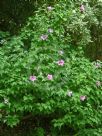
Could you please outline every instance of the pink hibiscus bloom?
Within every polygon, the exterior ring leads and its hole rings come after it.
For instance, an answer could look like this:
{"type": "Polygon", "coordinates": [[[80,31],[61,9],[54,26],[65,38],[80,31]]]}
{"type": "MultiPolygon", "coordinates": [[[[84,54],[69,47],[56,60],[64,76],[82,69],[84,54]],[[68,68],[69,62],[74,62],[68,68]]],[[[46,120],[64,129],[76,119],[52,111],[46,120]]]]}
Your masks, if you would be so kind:
{"type": "Polygon", "coordinates": [[[83,101],[86,99],[86,96],[80,96],[80,100],[83,101]]]}
{"type": "Polygon", "coordinates": [[[85,9],[84,5],[81,5],[80,7],[80,11],[83,12],[85,11],[85,9]]]}
{"type": "Polygon", "coordinates": [[[29,80],[30,78],[30,81],[35,81],[36,80],[36,76],[30,76],[29,80]]]}
{"type": "Polygon", "coordinates": [[[97,68],[101,68],[101,64],[97,62],[96,64],[95,62],[95,67],[97,68]]]}
{"type": "Polygon", "coordinates": [[[47,40],[48,36],[49,35],[41,35],[40,39],[41,37],[41,40],[47,40]]]}
{"type": "Polygon", "coordinates": [[[60,66],[63,66],[64,64],[64,60],[60,60],[56,63],[60,66]]]}
{"type": "Polygon", "coordinates": [[[52,80],[53,78],[54,77],[50,74],[47,75],[48,80],[52,80]]]}

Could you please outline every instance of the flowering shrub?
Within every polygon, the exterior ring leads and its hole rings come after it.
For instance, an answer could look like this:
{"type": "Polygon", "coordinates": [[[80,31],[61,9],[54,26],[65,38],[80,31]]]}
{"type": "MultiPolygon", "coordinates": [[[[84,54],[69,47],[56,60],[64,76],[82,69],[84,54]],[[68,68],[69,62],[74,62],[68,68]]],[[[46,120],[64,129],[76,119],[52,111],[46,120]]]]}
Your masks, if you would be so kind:
{"type": "MultiPolygon", "coordinates": [[[[88,29],[87,21],[83,21],[87,14],[80,13],[80,4],[77,8],[67,4],[62,3],[53,7],[44,7],[37,12],[35,16],[30,18],[26,26],[22,30],[19,36],[14,37],[9,41],[6,42],[2,48],[0,48],[0,60],[1,64],[0,69],[0,120],[8,125],[12,126],[16,125],[28,114],[34,117],[38,117],[38,122],[40,122],[39,116],[42,117],[48,117],[50,123],[52,123],[55,128],[61,128],[65,126],[69,129],[71,128],[75,131],[84,129],[88,127],[93,128],[91,129],[97,128],[102,125],[102,106],[101,108],[102,100],[102,64],[100,61],[96,62],[91,62],[84,57],[83,46],[86,46],[90,41],[90,33],[88,29]]],[[[81,12],[83,8],[81,5],[81,12]]]]}

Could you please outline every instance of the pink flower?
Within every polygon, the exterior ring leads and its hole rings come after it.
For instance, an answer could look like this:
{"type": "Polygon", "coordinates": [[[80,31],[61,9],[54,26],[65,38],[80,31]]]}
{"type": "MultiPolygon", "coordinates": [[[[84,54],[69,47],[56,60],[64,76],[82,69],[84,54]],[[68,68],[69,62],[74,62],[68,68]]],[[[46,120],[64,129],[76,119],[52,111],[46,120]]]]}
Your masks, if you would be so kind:
{"type": "Polygon", "coordinates": [[[101,86],[101,82],[100,81],[96,81],[96,86],[99,87],[101,86]]]}
{"type": "Polygon", "coordinates": [[[86,96],[80,96],[80,100],[83,101],[86,99],[86,96]]]}
{"type": "Polygon", "coordinates": [[[54,77],[50,74],[47,75],[48,80],[52,80],[53,78],[54,77]]]}
{"type": "Polygon", "coordinates": [[[85,11],[85,9],[84,5],[81,5],[80,7],[80,11],[83,12],[85,11]]]}
{"type": "Polygon", "coordinates": [[[56,63],[60,66],[63,66],[64,64],[64,60],[60,60],[56,63]]]}
{"type": "Polygon", "coordinates": [[[53,29],[49,28],[48,31],[49,33],[53,33],[53,29]]]}
{"type": "Polygon", "coordinates": [[[97,62],[96,64],[95,62],[95,67],[97,68],[101,68],[101,64],[97,62]]]}
{"type": "Polygon", "coordinates": [[[30,76],[29,80],[30,78],[30,81],[35,81],[36,80],[36,76],[30,76]]]}
{"type": "Polygon", "coordinates": [[[61,49],[59,52],[60,55],[63,55],[64,53],[61,49]]]}
{"type": "Polygon", "coordinates": [[[53,9],[53,7],[49,6],[46,8],[50,11],[54,10],[53,9]]]}
{"type": "Polygon", "coordinates": [[[41,37],[41,40],[47,40],[48,36],[49,35],[41,35],[40,39],[41,37]]]}
{"type": "Polygon", "coordinates": [[[70,98],[71,97],[73,93],[72,91],[68,91],[67,94],[70,98]]]}

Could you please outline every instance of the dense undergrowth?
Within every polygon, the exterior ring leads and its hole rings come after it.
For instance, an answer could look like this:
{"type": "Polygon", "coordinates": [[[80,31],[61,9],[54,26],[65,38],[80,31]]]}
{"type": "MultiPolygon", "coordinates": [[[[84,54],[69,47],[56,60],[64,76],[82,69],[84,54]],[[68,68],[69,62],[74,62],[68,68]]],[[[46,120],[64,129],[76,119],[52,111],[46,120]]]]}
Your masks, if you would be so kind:
{"type": "MultiPolygon", "coordinates": [[[[24,27],[20,31],[18,35],[12,37],[7,33],[0,33],[1,37],[0,48],[0,121],[11,127],[19,126],[20,123],[22,127],[26,128],[25,120],[29,121],[33,120],[33,123],[31,125],[31,131],[28,125],[27,126],[29,129],[29,134],[23,134],[26,135],[43,136],[49,134],[53,136],[62,136],[73,135],[78,136],[82,135],[88,136],[95,135],[99,136],[102,132],[102,67],[102,63],[100,60],[90,61],[90,58],[85,57],[88,49],[93,45],[94,47],[94,40],[92,37],[92,27],[95,26],[96,28],[101,27],[101,19],[98,18],[94,9],[95,4],[101,5],[101,0],[96,3],[88,1],[83,1],[83,3],[79,1],[61,1],[52,6],[48,5],[44,5],[35,12],[29,19],[24,27]]],[[[2,131],[5,127],[1,125],[1,131],[3,135],[5,135],[2,131]]],[[[99,40],[100,47],[101,45],[99,40]]]]}

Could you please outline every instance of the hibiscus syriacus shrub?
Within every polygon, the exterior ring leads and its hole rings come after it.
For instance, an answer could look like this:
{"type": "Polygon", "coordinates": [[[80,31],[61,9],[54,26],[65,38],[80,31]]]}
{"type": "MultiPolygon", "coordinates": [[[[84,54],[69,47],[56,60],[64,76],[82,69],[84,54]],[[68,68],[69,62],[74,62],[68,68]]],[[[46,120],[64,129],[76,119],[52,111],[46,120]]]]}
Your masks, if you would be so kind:
{"type": "Polygon", "coordinates": [[[78,22],[77,21],[83,16],[82,11],[83,7],[78,7],[74,13],[71,6],[64,3],[63,4],[55,5],[55,7],[44,7],[37,12],[35,16],[30,18],[26,26],[22,30],[19,36],[13,37],[8,41],[4,45],[0,50],[0,60],[1,64],[0,69],[0,120],[8,125],[13,126],[18,124],[21,120],[25,118],[29,115],[33,117],[33,118],[37,118],[38,124],[40,124],[41,118],[47,118],[49,125],[53,124],[54,128],[61,128],[65,126],[69,129],[70,128],[76,131],[79,129],[92,128],[97,128],[102,125],[102,106],[101,108],[102,100],[102,63],[99,61],[95,62],[91,62],[84,57],[83,45],[87,44],[90,40],[90,34],[88,28],[87,23],[82,20],[78,22]],[[73,35],[73,31],[76,32],[78,31],[83,34],[75,40],[80,40],[74,45],[73,40],[79,35],[73,35]],[[77,44],[80,43],[79,46],[77,44]]]}

